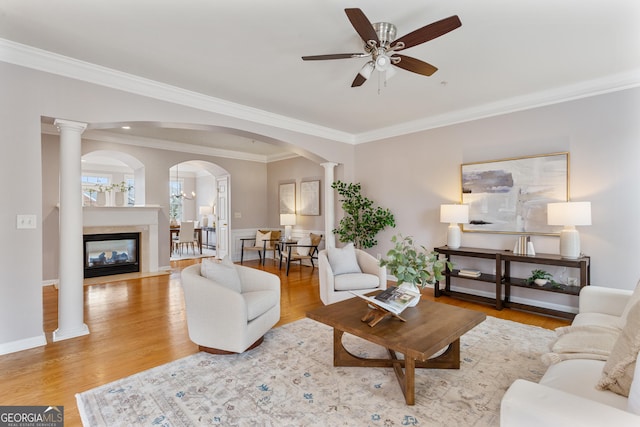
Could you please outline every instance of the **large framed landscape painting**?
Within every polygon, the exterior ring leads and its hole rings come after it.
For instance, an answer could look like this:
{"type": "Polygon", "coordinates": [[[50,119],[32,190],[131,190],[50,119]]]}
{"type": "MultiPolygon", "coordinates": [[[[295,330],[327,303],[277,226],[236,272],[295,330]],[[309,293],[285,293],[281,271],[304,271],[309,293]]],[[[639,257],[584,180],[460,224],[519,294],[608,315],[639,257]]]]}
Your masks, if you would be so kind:
{"type": "Polygon", "coordinates": [[[517,234],[558,234],[563,226],[547,226],[547,203],[568,201],[569,192],[569,152],[542,155],[465,164],[461,164],[462,203],[469,205],[469,223],[463,225],[463,231],[517,234]]]}

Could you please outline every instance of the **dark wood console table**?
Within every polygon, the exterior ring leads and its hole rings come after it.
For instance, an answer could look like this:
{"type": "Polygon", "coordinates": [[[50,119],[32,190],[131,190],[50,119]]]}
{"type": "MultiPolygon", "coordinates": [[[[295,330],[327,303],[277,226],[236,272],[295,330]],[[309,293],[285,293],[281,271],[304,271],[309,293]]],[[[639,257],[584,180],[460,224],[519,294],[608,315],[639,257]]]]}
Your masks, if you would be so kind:
{"type": "Polygon", "coordinates": [[[518,255],[508,250],[503,251],[488,249],[463,247],[454,249],[445,246],[434,249],[439,253],[445,255],[449,261],[452,256],[491,259],[495,260],[495,274],[482,273],[479,277],[471,277],[460,275],[460,269],[447,270],[445,274],[445,287],[442,291],[438,286],[434,286],[434,296],[438,297],[443,294],[464,299],[493,304],[497,310],[507,307],[536,312],[563,318],[572,319],[575,314],[546,308],[511,302],[511,287],[519,287],[542,291],[553,292],[578,296],[581,288],[590,284],[590,257],[586,256],[575,259],[567,259],[555,254],[518,255]],[[511,277],[511,263],[524,263],[574,268],[579,270],[579,286],[570,286],[563,284],[556,286],[549,284],[542,286],[534,284],[528,284],[526,278],[511,277]],[[489,298],[451,290],[451,278],[461,278],[491,283],[495,283],[495,298],[489,298]],[[502,290],[504,286],[504,300],[502,290]]]}

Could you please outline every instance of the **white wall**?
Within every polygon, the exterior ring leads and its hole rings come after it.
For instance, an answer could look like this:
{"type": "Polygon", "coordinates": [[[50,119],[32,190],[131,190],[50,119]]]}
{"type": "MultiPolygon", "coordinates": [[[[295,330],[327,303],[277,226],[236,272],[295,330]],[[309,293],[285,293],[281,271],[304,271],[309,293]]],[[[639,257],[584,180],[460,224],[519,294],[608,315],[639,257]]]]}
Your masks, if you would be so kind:
{"type": "MultiPolygon", "coordinates": [[[[632,290],[640,276],[640,220],[640,119],[640,89],[634,89],[437,129],[390,140],[360,145],[356,149],[356,180],[362,183],[367,194],[383,206],[391,208],[397,219],[397,228],[384,231],[378,246],[370,252],[384,254],[391,248],[389,238],[398,232],[415,237],[420,244],[430,247],[446,244],[446,224],[439,223],[439,208],[440,204],[460,201],[460,165],[464,163],[566,151],[570,152],[570,196],[575,201],[592,201],[592,226],[579,227],[583,252],[592,257],[591,284],[632,290]]],[[[480,233],[463,233],[462,246],[512,250],[517,236],[480,233]]],[[[536,252],[559,253],[559,237],[533,236],[536,252]]]]}
{"type": "MultiPolygon", "coordinates": [[[[257,137],[262,135],[267,140],[294,147],[300,152],[351,165],[353,148],[337,142],[284,130],[223,115],[173,104],[0,62],[0,79],[3,83],[0,101],[0,140],[5,153],[0,160],[0,176],[6,185],[2,185],[2,197],[6,202],[0,212],[0,231],[3,243],[0,249],[0,267],[3,273],[0,285],[0,354],[16,351],[44,344],[42,308],[43,248],[42,163],[52,161],[52,157],[42,158],[41,117],[59,118],[94,124],[142,121],[195,124],[219,128],[237,129],[257,137]],[[38,225],[37,229],[21,230],[16,229],[16,214],[37,214],[38,225]]],[[[174,159],[159,160],[164,167],[146,170],[146,204],[166,204],[168,191],[168,169],[175,162],[191,160],[196,156],[185,153],[173,153],[174,159]],[[150,182],[167,183],[149,188],[150,182]]],[[[264,182],[258,183],[247,174],[232,174],[231,190],[246,188],[254,194],[256,187],[265,195],[264,182]]],[[[242,222],[252,218],[253,202],[232,196],[232,210],[246,213],[241,220],[232,220],[231,227],[245,227],[242,222]]],[[[133,156],[141,160],[144,156],[133,153],[142,151],[142,147],[130,147],[133,156]]],[[[168,226],[165,235],[159,236],[160,241],[168,241],[168,226]]],[[[220,166],[228,170],[232,168],[221,159],[220,166]]],[[[109,144],[102,144],[99,149],[110,149],[109,144]]],[[[162,220],[168,222],[168,211],[162,220]]]]}

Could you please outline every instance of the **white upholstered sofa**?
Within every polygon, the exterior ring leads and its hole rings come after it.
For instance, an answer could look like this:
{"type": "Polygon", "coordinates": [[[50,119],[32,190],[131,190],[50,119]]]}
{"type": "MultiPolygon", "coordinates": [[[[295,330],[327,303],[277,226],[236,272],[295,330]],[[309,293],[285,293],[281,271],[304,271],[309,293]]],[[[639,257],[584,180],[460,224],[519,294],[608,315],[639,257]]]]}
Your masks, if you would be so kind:
{"type": "Polygon", "coordinates": [[[353,292],[360,294],[386,289],[387,285],[386,267],[380,267],[378,260],[366,251],[355,249],[351,243],[342,248],[330,248],[320,251],[318,255],[319,277],[319,288],[321,301],[326,305],[354,297],[353,292]]]}
{"type": "MultiPolygon", "coordinates": [[[[503,397],[501,407],[501,427],[588,426],[640,426],[640,369],[633,370],[633,362],[637,359],[640,331],[637,323],[640,319],[640,285],[635,292],[592,286],[582,288],[579,299],[579,312],[570,326],[562,329],[584,334],[595,331],[604,335],[616,329],[620,332],[613,338],[614,348],[609,356],[604,356],[607,361],[586,357],[581,353],[550,354],[557,358],[556,363],[550,364],[539,384],[519,379],[512,384],[503,397]],[[632,364],[626,364],[628,371],[627,381],[632,381],[628,398],[609,390],[600,390],[596,386],[603,376],[603,370],[617,348],[620,349],[619,336],[625,333],[635,343],[630,346],[627,358],[632,364]]],[[[554,347],[560,342],[561,334],[554,347]]]]}
{"type": "Polygon", "coordinates": [[[241,353],[260,344],[264,334],[280,320],[280,280],[278,276],[259,270],[234,264],[230,262],[204,259],[201,264],[195,264],[182,270],[182,284],[184,291],[189,338],[200,346],[200,350],[215,353],[241,353]]]}

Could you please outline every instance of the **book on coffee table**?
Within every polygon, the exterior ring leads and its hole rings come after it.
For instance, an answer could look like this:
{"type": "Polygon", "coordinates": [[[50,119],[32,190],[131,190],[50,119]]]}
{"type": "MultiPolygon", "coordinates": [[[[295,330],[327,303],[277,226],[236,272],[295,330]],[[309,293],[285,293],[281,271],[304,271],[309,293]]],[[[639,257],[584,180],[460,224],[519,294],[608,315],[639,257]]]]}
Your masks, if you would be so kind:
{"type": "Polygon", "coordinates": [[[373,297],[372,297],[351,292],[355,295],[367,301],[374,306],[382,308],[397,315],[399,314],[414,301],[420,298],[420,292],[398,287],[390,287],[373,297]]]}

